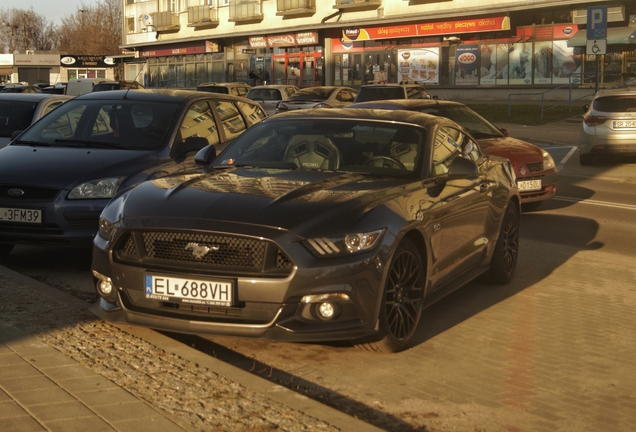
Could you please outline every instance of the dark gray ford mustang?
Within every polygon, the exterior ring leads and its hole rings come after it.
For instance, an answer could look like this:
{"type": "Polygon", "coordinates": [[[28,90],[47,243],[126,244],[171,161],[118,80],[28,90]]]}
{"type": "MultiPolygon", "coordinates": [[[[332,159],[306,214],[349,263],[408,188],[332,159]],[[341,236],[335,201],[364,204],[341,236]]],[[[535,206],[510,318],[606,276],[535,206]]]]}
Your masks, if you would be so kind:
{"type": "Polygon", "coordinates": [[[465,131],[451,120],[417,112],[356,109],[315,109],[283,114],[268,118],[248,129],[204,168],[148,181],[118,193],[101,214],[99,234],[95,239],[92,268],[100,300],[91,309],[102,318],[184,333],[204,333],[296,341],[350,340],[383,351],[400,351],[412,345],[424,307],[478,277],[490,283],[507,283],[513,276],[517,264],[520,200],[509,160],[487,156],[465,131]]]}

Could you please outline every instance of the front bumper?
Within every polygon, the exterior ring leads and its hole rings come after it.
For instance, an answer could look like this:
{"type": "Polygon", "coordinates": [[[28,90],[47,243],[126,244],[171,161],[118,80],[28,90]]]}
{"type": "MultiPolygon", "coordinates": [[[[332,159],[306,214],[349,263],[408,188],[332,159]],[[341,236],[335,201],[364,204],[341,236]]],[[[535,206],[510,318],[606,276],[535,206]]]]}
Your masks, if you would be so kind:
{"type": "Polygon", "coordinates": [[[278,234],[275,242],[289,256],[294,256],[293,270],[287,275],[261,276],[199,271],[194,273],[186,268],[152,268],[117,262],[107,242],[99,236],[95,238],[92,269],[95,273],[112,281],[115,293],[99,300],[91,309],[95,314],[108,321],[134,324],[161,330],[193,334],[211,334],[297,342],[310,341],[349,340],[375,333],[381,298],[383,293],[384,271],[392,248],[392,237],[387,234],[373,251],[362,254],[336,258],[315,258],[291,233],[278,234]],[[172,298],[153,298],[144,292],[145,275],[155,273],[170,274],[174,277],[189,278],[221,277],[232,279],[235,287],[235,300],[231,306],[193,306],[172,298]],[[303,303],[303,298],[326,295],[336,311],[332,319],[323,319],[317,311],[320,302],[303,303]]]}

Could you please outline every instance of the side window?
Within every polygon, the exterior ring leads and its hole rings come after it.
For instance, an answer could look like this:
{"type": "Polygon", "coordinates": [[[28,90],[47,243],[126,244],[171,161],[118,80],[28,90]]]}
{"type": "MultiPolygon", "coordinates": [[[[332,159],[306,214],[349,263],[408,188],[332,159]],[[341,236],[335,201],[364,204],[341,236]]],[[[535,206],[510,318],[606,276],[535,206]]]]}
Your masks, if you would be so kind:
{"type": "Polygon", "coordinates": [[[42,140],[46,142],[51,142],[56,139],[71,138],[74,136],[77,125],[87,106],[82,105],[67,113],[58,117],[46,125],[40,134],[42,140]]]}
{"type": "Polygon", "coordinates": [[[239,109],[233,102],[227,101],[214,101],[215,106],[221,120],[224,133],[227,140],[233,139],[247,129],[247,126],[244,119],[240,114],[239,109]]]}
{"type": "Polygon", "coordinates": [[[209,144],[212,145],[219,143],[219,135],[212,111],[207,101],[201,101],[194,104],[188,109],[180,127],[180,131],[182,139],[185,140],[189,137],[202,137],[206,138],[209,144]]]}
{"type": "Polygon", "coordinates": [[[63,101],[59,101],[50,104],[46,107],[45,107],[43,115],[48,113],[63,103],[63,101]]]}
{"type": "Polygon", "coordinates": [[[410,99],[422,99],[422,95],[419,88],[415,87],[411,87],[407,89],[407,98],[410,99]]]}
{"type": "Polygon", "coordinates": [[[453,159],[459,155],[461,151],[461,142],[463,138],[463,134],[459,130],[448,127],[441,127],[438,131],[435,138],[433,153],[433,168],[432,172],[435,175],[441,175],[448,172],[448,168],[453,159]]]}
{"type": "Polygon", "coordinates": [[[352,102],[354,98],[348,90],[340,90],[336,98],[338,101],[345,102],[352,102]]]}
{"type": "Polygon", "coordinates": [[[258,105],[247,102],[238,102],[237,105],[245,118],[247,122],[250,126],[258,122],[262,119],[266,117],[265,113],[258,105]]]}
{"type": "Polygon", "coordinates": [[[480,160],[481,156],[481,151],[479,145],[472,140],[471,138],[464,134],[464,141],[462,144],[462,155],[476,163],[480,160]]]}
{"type": "Polygon", "coordinates": [[[238,88],[239,96],[244,97],[246,97],[245,96],[249,90],[247,87],[240,87],[238,88]]]}
{"type": "Polygon", "coordinates": [[[236,96],[240,96],[239,95],[238,91],[236,87],[233,87],[229,88],[229,94],[236,96]]]}

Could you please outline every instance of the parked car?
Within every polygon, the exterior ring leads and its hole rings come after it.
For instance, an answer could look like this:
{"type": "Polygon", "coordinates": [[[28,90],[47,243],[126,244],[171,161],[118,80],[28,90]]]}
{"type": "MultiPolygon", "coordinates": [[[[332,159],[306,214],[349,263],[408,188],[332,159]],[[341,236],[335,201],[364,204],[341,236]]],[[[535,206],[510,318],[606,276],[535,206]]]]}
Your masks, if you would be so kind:
{"type": "Polygon", "coordinates": [[[300,89],[296,86],[292,85],[262,85],[260,86],[256,86],[251,88],[246,95],[247,98],[255,101],[261,104],[267,114],[272,115],[276,113],[276,109],[279,103],[283,101],[286,101],[300,89]]]}
{"type": "Polygon", "coordinates": [[[457,102],[427,99],[418,100],[400,100],[369,102],[352,104],[349,108],[399,109],[422,112],[433,115],[444,116],[454,121],[464,128],[479,144],[482,149],[491,156],[497,156],[509,159],[513,165],[521,198],[522,207],[524,211],[530,211],[536,209],[545,201],[553,197],[556,193],[558,182],[558,172],[554,160],[547,151],[528,142],[511,137],[507,129],[500,129],[467,106],[457,102]]]}
{"type": "Polygon", "coordinates": [[[95,85],[102,80],[95,78],[80,78],[78,79],[73,79],[69,80],[66,84],[66,94],[76,96],[88,93],[90,93],[95,85]]]}
{"type": "Polygon", "coordinates": [[[219,83],[213,82],[209,82],[198,85],[196,88],[197,91],[203,91],[223,94],[227,94],[236,96],[245,97],[248,92],[252,87],[246,83],[242,82],[223,82],[219,83]]]}
{"type": "Polygon", "coordinates": [[[137,89],[142,89],[145,87],[136,81],[118,80],[120,81],[102,81],[96,84],[92,87],[91,92],[104,91],[114,90],[137,89]]]}
{"type": "Polygon", "coordinates": [[[586,112],[583,117],[579,138],[580,165],[592,165],[598,156],[616,155],[625,156],[636,156],[636,88],[632,87],[625,88],[600,90],[594,97],[590,104],[584,106],[586,112]]]}
{"type": "Polygon", "coordinates": [[[41,89],[41,93],[60,94],[66,94],[67,92],[67,85],[66,81],[61,83],[57,83],[54,85],[45,87],[41,89]]]}
{"type": "Polygon", "coordinates": [[[11,140],[11,136],[17,131],[23,130],[52,110],[73,97],[69,96],[48,94],[42,93],[2,93],[0,96],[0,148],[5,147],[11,140]]]}
{"type": "Polygon", "coordinates": [[[276,109],[276,113],[284,112],[301,109],[316,108],[339,108],[347,106],[353,102],[357,94],[357,90],[349,87],[335,86],[318,86],[316,87],[310,87],[302,88],[293,95],[289,97],[287,101],[279,103],[276,109]]]}
{"type": "Polygon", "coordinates": [[[313,109],[295,111],[266,118],[231,143],[207,168],[150,180],[117,194],[104,209],[94,243],[92,267],[99,299],[92,311],[108,321],[133,323],[168,331],[254,337],[290,341],[354,340],[378,350],[399,351],[413,344],[424,307],[479,276],[492,283],[507,283],[513,276],[517,260],[520,220],[519,197],[509,160],[489,157],[462,128],[448,118],[398,110],[313,109]]]}
{"type": "Polygon", "coordinates": [[[28,128],[16,139],[0,151],[0,255],[9,253],[16,243],[89,247],[98,228],[99,215],[110,198],[119,190],[148,179],[157,178],[198,166],[194,156],[202,149],[203,158],[213,150],[222,148],[266,115],[256,102],[232,96],[181,90],[113,90],[115,91],[89,93],[69,100],[28,128]]]}
{"type": "Polygon", "coordinates": [[[0,93],[38,93],[42,90],[38,86],[19,84],[12,84],[6,85],[0,90],[0,93]]]}
{"type": "Polygon", "coordinates": [[[374,84],[376,83],[362,85],[355,99],[356,103],[369,101],[399,99],[430,99],[431,97],[424,85],[416,83],[388,83],[374,84]]]}

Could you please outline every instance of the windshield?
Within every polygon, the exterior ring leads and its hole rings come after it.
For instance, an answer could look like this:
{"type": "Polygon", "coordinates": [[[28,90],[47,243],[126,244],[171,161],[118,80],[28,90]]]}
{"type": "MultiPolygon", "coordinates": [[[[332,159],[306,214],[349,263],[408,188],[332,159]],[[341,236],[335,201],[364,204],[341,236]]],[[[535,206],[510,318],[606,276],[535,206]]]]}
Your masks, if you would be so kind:
{"type": "Polygon", "coordinates": [[[23,130],[27,128],[30,125],[37,107],[37,102],[10,102],[0,101],[0,137],[10,137],[14,131],[23,130]]]}
{"type": "Polygon", "coordinates": [[[422,163],[425,130],[420,127],[381,121],[368,121],[336,119],[324,120],[287,119],[282,121],[273,121],[260,123],[249,129],[222,152],[213,163],[214,166],[238,166],[258,168],[270,168],[319,171],[324,170],[361,173],[398,178],[420,178],[422,163]]]}
{"type": "Polygon", "coordinates": [[[308,87],[300,90],[296,92],[291,96],[290,96],[289,100],[312,100],[319,99],[323,100],[328,98],[335,89],[331,88],[323,87],[308,87]]]}
{"type": "Polygon", "coordinates": [[[178,105],[171,103],[143,102],[120,100],[70,100],[37,122],[16,141],[17,144],[60,146],[110,147],[137,150],[154,150],[159,148],[168,132],[178,105]]]}
{"type": "Polygon", "coordinates": [[[429,114],[448,118],[456,122],[470,133],[476,139],[492,137],[503,137],[501,131],[492,124],[470,108],[459,106],[432,106],[418,111],[429,114]]]}

